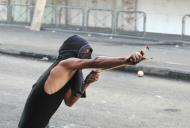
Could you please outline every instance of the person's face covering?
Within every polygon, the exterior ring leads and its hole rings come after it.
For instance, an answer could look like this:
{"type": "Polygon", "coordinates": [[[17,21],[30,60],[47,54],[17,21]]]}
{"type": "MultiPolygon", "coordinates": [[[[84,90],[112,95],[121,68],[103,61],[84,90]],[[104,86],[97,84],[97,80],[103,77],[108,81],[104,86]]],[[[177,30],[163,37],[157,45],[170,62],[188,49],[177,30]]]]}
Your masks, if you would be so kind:
{"type": "Polygon", "coordinates": [[[91,55],[93,51],[93,50],[89,43],[84,39],[77,35],[75,35],[71,37],[66,40],[62,45],[59,50],[59,54],[58,59],[61,60],[73,57],[83,59],[91,59],[91,55]]]}
{"type": "Polygon", "coordinates": [[[84,49],[80,52],[80,54],[79,55],[81,59],[90,59],[91,58],[92,50],[88,48],[84,49]]]}

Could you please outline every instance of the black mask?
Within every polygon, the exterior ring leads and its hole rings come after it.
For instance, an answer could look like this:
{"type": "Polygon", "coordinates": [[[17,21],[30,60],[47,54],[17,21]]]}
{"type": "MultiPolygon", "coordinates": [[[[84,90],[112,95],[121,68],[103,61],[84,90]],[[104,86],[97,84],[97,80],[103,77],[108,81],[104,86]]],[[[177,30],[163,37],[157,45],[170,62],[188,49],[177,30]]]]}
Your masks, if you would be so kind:
{"type": "Polygon", "coordinates": [[[63,44],[60,48],[59,50],[59,54],[58,59],[66,59],[72,57],[83,59],[91,59],[91,55],[93,51],[93,50],[87,41],[80,37],[81,36],[75,35],[73,36],[68,38],[63,44]],[[85,57],[84,54],[81,52],[85,49],[90,49],[90,51],[88,55],[85,54],[85,57]]]}
{"type": "MultiPolygon", "coordinates": [[[[73,57],[83,59],[91,59],[91,55],[93,51],[93,50],[89,44],[86,40],[77,35],[75,35],[73,36],[68,38],[63,44],[60,48],[59,51],[59,55],[57,59],[57,61],[59,61],[73,57]],[[90,50],[89,54],[84,54],[83,51],[85,49],[90,49],[90,50]]],[[[77,71],[73,77],[69,82],[70,85],[71,83],[71,87],[74,94],[75,94],[80,91],[84,81],[83,76],[83,74],[81,70],[77,70],[77,71]]],[[[84,97],[87,95],[84,93],[83,97],[84,97]]]]}

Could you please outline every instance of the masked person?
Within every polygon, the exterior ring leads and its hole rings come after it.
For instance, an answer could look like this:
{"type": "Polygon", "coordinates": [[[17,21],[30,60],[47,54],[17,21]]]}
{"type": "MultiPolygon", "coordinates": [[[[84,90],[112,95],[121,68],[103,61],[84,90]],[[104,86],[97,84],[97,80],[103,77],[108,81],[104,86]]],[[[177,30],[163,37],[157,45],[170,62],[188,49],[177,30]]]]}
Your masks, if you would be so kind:
{"type": "Polygon", "coordinates": [[[78,99],[82,97],[86,97],[86,88],[92,83],[98,80],[99,76],[99,72],[91,71],[84,80],[83,77],[82,69],[89,68],[109,68],[120,65],[125,64],[136,64],[142,60],[143,56],[138,52],[137,52],[129,57],[96,57],[95,59],[91,59],[91,55],[93,50],[89,43],[78,35],[75,35],[68,38],[59,49],[59,54],[57,58],[53,64],[44,72],[33,86],[31,91],[28,97],[22,114],[20,120],[18,127],[21,128],[46,128],[52,115],[54,114],[64,99],[65,104],[71,107],[78,99]]]}

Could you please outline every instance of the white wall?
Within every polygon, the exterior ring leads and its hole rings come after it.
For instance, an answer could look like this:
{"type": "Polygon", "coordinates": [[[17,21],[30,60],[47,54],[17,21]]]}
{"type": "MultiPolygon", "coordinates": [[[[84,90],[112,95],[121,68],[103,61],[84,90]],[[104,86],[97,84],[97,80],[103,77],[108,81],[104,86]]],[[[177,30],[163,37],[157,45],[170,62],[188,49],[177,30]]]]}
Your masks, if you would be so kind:
{"type": "Polygon", "coordinates": [[[190,17],[188,17],[186,21],[186,28],[185,33],[186,35],[190,35],[190,17]]]}
{"type": "MultiPolygon", "coordinates": [[[[96,8],[118,10],[127,10],[134,11],[136,8],[136,0],[68,0],[68,5],[71,6],[76,6],[84,8],[96,8]]],[[[89,17],[89,26],[94,27],[100,27],[111,28],[112,24],[112,17],[111,12],[102,11],[100,12],[97,11],[93,13],[91,10],[89,17]]],[[[126,14],[121,16],[121,20],[118,21],[119,26],[121,26],[118,28],[123,28],[121,29],[130,31],[129,30],[133,31],[135,29],[134,20],[134,16],[128,14],[127,16],[126,14]]]]}
{"type": "Polygon", "coordinates": [[[101,8],[108,9],[112,8],[113,3],[112,5],[113,0],[68,0],[68,4],[71,6],[76,6],[81,7],[85,8],[83,7],[92,8],[101,8]]]}
{"type": "MultiPolygon", "coordinates": [[[[190,14],[190,0],[138,0],[137,6],[137,10],[142,11],[144,11],[147,15],[147,22],[146,31],[149,32],[161,33],[176,34],[181,34],[182,24],[182,17],[186,14],[190,14]]],[[[186,32],[189,36],[190,34],[190,25],[187,25],[186,30],[186,32]]],[[[190,20],[187,20],[187,24],[190,24],[190,20]]]]}

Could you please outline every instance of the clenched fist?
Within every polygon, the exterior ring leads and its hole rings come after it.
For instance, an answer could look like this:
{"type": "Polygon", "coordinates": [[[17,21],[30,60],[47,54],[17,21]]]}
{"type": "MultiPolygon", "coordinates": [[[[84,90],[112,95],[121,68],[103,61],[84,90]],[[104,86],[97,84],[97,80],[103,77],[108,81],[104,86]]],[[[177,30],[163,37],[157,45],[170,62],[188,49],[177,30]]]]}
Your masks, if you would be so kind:
{"type": "Polygon", "coordinates": [[[100,73],[99,75],[99,73],[95,71],[91,71],[87,76],[85,80],[86,85],[87,84],[90,84],[99,80],[100,73]]]}
{"type": "Polygon", "coordinates": [[[139,51],[141,52],[137,52],[133,54],[128,58],[128,62],[131,64],[135,64],[134,65],[140,62],[145,59],[143,56],[144,55],[143,51],[139,51]]]}

